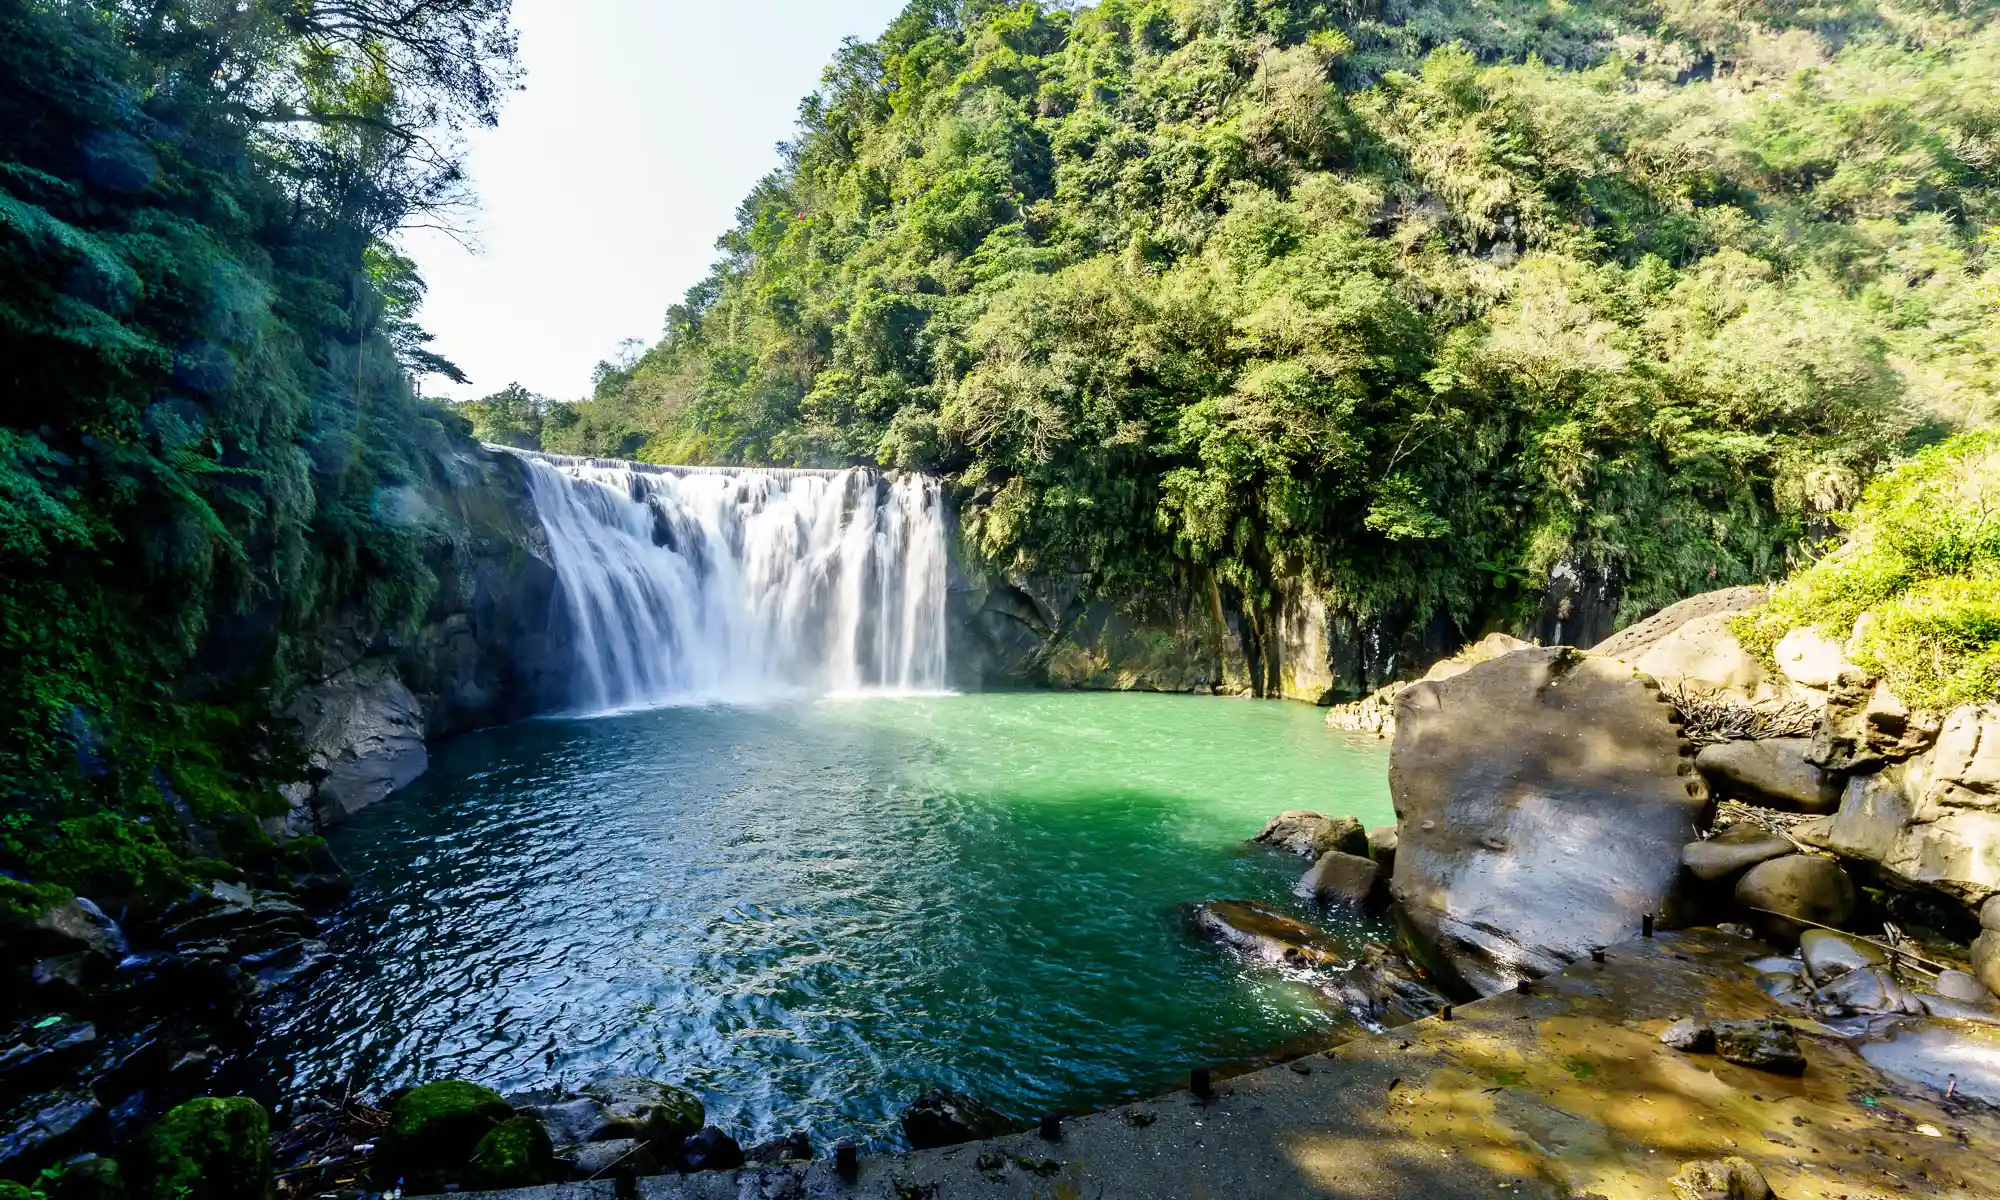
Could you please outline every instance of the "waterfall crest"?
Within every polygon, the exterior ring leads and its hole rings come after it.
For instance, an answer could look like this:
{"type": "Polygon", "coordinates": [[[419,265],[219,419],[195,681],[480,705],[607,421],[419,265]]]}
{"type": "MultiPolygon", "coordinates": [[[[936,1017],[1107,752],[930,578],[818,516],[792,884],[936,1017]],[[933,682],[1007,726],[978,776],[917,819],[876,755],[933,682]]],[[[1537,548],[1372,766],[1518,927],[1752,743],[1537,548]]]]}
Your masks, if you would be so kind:
{"type": "Polygon", "coordinates": [[[545,528],[574,629],[573,707],[598,711],[692,702],[753,701],[797,693],[932,692],[945,688],[946,520],[938,481],[914,474],[889,479],[873,471],[670,467],[510,450],[528,463],[533,504],[545,528]]]}

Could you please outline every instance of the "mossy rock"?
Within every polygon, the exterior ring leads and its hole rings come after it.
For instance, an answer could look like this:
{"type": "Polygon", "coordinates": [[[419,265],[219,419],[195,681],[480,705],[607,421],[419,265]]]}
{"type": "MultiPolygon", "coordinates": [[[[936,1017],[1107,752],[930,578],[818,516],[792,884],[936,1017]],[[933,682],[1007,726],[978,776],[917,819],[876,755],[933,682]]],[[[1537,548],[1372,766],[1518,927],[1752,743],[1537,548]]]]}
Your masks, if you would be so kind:
{"type": "Polygon", "coordinates": [[[705,1124],[705,1108],[700,1098],[685,1089],[633,1076],[617,1076],[598,1081],[582,1089],[582,1094],[603,1106],[608,1120],[608,1132],[613,1136],[633,1137],[649,1141],[670,1151],[677,1151],[682,1141],[699,1131],[705,1124]]]}
{"type": "Polygon", "coordinates": [[[539,1120],[524,1116],[515,1116],[497,1125],[484,1135],[474,1149],[463,1177],[463,1185],[469,1189],[498,1189],[536,1186],[554,1180],[557,1172],[553,1145],[546,1130],[539,1120]]]}
{"type": "Polygon", "coordinates": [[[400,1179],[410,1186],[430,1186],[456,1181],[470,1162],[475,1149],[489,1132],[515,1115],[512,1106],[495,1091],[467,1082],[448,1080],[424,1084],[409,1091],[397,1102],[388,1130],[377,1140],[376,1163],[370,1174],[378,1186],[387,1188],[400,1179]]]}
{"type": "Polygon", "coordinates": [[[145,1131],[125,1153],[120,1164],[127,1184],[126,1194],[136,1200],[268,1200],[274,1194],[269,1122],[264,1108],[252,1099],[201,1097],[177,1107],[145,1131]]]}
{"type": "Polygon", "coordinates": [[[0,1200],[42,1200],[42,1194],[14,1181],[0,1180],[0,1200]]]}
{"type": "Polygon", "coordinates": [[[77,1160],[66,1165],[48,1191],[50,1200],[125,1200],[128,1194],[120,1167],[116,1161],[102,1157],[90,1157],[77,1160]]]}

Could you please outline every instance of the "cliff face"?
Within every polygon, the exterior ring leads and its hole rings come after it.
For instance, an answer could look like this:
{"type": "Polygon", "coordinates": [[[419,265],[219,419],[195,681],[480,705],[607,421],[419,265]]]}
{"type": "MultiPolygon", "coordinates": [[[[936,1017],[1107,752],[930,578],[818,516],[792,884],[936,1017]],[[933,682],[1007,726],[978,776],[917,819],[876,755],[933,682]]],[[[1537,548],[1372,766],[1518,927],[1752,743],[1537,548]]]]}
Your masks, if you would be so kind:
{"type": "Polygon", "coordinates": [[[306,654],[307,676],[282,706],[307,756],[308,777],[288,790],[294,807],[281,832],[300,835],[339,821],[416,779],[427,769],[426,741],[559,708],[568,700],[567,620],[543,529],[528,497],[525,465],[511,456],[455,442],[436,456],[429,485],[400,500],[448,535],[434,539],[427,565],[437,580],[437,590],[415,625],[379,622],[356,606],[332,616],[306,654]]]}
{"type": "Polygon", "coordinates": [[[1275,609],[1260,611],[1204,573],[1191,583],[1164,577],[1149,586],[1110,596],[1086,597],[1075,577],[1010,576],[971,565],[955,559],[950,599],[953,673],[958,687],[1022,686],[1258,695],[1322,703],[1357,697],[1398,678],[1410,677],[1459,648],[1461,640],[1449,621],[1421,621],[1393,615],[1363,621],[1327,603],[1326,598],[1295,580],[1275,584],[1275,609]]]}

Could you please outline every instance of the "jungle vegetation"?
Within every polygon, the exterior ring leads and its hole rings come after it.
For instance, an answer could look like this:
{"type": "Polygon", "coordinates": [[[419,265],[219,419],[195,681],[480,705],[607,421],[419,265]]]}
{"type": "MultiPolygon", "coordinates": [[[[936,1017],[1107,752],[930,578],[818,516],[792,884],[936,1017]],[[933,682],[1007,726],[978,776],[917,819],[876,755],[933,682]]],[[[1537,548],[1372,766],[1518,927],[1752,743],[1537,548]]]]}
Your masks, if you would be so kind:
{"type": "Polygon", "coordinates": [[[423,285],[390,242],[398,228],[454,220],[466,204],[459,133],[492,119],[518,74],[505,0],[0,0],[0,645],[0,901],[16,911],[64,886],[139,903],[269,846],[255,818],[283,811],[276,785],[300,775],[271,716],[325,614],[350,606],[389,626],[418,619],[435,579],[425,561],[453,531],[398,518],[397,496],[426,479],[454,417],[416,399],[412,375],[452,371],[412,320],[423,285]]]}
{"type": "Polygon", "coordinates": [[[632,362],[605,365],[589,400],[544,406],[534,442],[553,450],[685,462],[874,465],[942,472],[958,490],[968,548],[1005,571],[1074,572],[1106,591],[1210,571],[1254,609],[1289,579],[1353,613],[1446,614],[1464,636],[1520,619],[1558,567],[1614,587],[1625,620],[1702,589],[1780,576],[1882,464],[1994,414],[2000,354],[2000,38],[1989,0],[1661,0],[1345,0],[1107,0],[1090,7],[996,0],[915,0],[879,40],[842,47],[775,170],[746,197],[712,272],[669,312],[664,336],[632,362]]]}

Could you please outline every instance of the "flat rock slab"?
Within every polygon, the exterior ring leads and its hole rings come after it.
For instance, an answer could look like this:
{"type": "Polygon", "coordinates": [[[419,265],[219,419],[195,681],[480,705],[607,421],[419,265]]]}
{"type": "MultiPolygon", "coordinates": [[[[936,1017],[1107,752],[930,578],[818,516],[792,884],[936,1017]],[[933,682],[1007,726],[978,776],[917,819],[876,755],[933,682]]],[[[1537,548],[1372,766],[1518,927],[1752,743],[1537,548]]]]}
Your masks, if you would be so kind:
{"type": "Polygon", "coordinates": [[[1451,1022],[1430,1018],[1288,1064],[1219,1081],[1210,1104],[1182,1092],[1065,1121],[1058,1143],[1029,1133],[907,1155],[863,1156],[855,1185],[841,1183],[831,1161],[638,1181],[640,1200],[746,1200],[1036,1198],[1071,1195],[1134,1198],[1370,1197],[1374,1200],[1563,1199],[1588,1192],[1608,1200],[1659,1200],[1684,1163],[1740,1156],[1758,1168],[1780,1196],[1894,1196],[1909,1200],[2000,1196],[2000,1112],[1876,1070],[1846,1041],[1800,1025],[1808,1071],[1795,1079],[1673,1050],[1657,1040],[1674,1018],[1745,1019],[1782,1015],[1748,964],[1768,948],[1711,930],[1692,930],[1612,947],[1605,964],[1581,963],[1521,994],[1508,993],[1459,1008],[1451,1022]]]}
{"type": "Polygon", "coordinates": [[[617,1200],[617,1187],[615,1181],[606,1179],[594,1181],[562,1183],[529,1188],[494,1191],[455,1193],[455,1200],[617,1200]]]}

